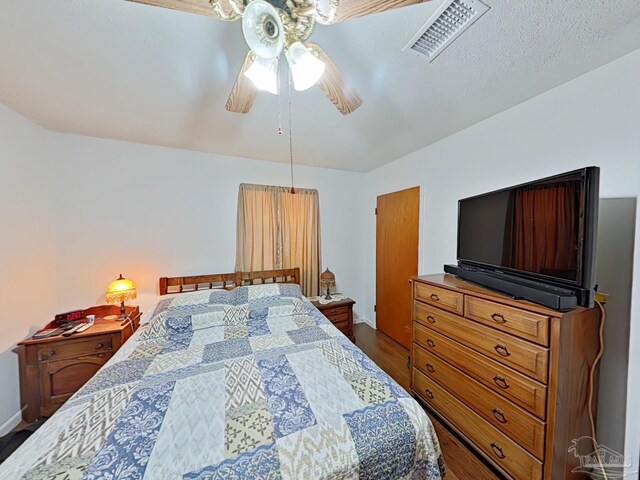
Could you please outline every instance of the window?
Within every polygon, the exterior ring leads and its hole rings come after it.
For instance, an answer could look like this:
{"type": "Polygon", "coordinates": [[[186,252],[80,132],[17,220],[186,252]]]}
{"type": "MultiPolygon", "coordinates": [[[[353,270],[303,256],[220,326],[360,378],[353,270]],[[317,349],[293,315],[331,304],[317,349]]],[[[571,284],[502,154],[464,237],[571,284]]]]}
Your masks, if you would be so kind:
{"type": "Polygon", "coordinates": [[[296,189],[294,193],[287,187],[240,184],[238,202],[236,270],[243,271],[254,271],[300,267],[301,273],[301,287],[304,294],[308,296],[319,295],[320,247],[319,206],[317,190],[305,189],[296,189]]]}

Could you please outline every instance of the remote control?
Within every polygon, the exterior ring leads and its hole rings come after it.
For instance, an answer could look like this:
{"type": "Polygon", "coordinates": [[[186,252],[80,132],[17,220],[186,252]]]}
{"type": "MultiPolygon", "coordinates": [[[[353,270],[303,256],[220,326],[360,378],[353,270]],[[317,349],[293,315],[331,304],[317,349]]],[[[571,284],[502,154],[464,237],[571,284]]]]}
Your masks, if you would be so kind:
{"type": "Polygon", "coordinates": [[[52,336],[56,336],[64,332],[63,331],[63,330],[59,328],[55,329],[49,329],[40,331],[33,335],[33,338],[36,339],[47,338],[52,336]]]}
{"type": "Polygon", "coordinates": [[[65,337],[69,337],[70,336],[81,328],[84,324],[79,324],[62,334],[64,338],[65,337]]]}
{"type": "Polygon", "coordinates": [[[91,323],[87,323],[85,324],[84,324],[75,331],[78,333],[85,331],[93,325],[91,323]]]}

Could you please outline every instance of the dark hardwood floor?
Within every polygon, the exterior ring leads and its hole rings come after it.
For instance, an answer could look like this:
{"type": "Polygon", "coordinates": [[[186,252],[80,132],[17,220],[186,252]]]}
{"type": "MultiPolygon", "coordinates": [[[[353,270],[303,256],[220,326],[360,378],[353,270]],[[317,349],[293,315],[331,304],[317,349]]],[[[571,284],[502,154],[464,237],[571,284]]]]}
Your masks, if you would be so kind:
{"type": "MultiPolygon", "coordinates": [[[[407,364],[409,350],[399,344],[383,333],[364,323],[354,324],[354,331],[357,346],[362,350],[381,368],[409,392],[410,389],[410,370],[407,364]]],[[[464,445],[464,443],[443,424],[427,412],[437,432],[447,469],[446,480],[493,480],[500,479],[489,467],[464,445]]]]}

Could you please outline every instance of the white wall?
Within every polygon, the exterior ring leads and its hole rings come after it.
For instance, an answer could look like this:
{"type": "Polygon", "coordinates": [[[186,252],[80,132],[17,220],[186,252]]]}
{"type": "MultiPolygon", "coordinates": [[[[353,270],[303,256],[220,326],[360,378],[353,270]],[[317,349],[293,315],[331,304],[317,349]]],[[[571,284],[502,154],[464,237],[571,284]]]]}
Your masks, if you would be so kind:
{"type": "MultiPolygon", "coordinates": [[[[640,173],[640,96],[636,90],[640,74],[640,50],[624,57],[421,150],[366,174],[363,236],[366,300],[365,315],[374,318],[375,286],[375,218],[373,214],[376,196],[420,184],[422,191],[420,257],[420,274],[442,272],[443,264],[456,262],[457,199],[593,164],[601,167],[601,198],[637,198],[640,173]]],[[[630,321],[628,294],[631,289],[631,276],[610,285],[604,279],[616,278],[615,266],[599,260],[601,289],[612,294],[612,303],[618,300],[617,295],[620,291],[627,308],[617,308],[607,323],[605,356],[602,362],[598,428],[601,442],[621,452],[624,438],[624,418],[628,345],[627,335],[630,321]]],[[[631,265],[631,247],[620,253],[628,256],[616,260],[631,265]]],[[[633,226],[626,225],[621,231],[633,235],[633,226]]]]}
{"type": "Polygon", "coordinates": [[[18,367],[17,356],[13,351],[16,344],[49,320],[56,307],[56,281],[54,239],[54,218],[50,195],[51,182],[47,163],[43,159],[42,153],[47,141],[47,132],[0,104],[0,330],[0,437],[20,421],[18,367]]]}
{"type": "MultiPolygon", "coordinates": [[[[636,213],[635,251],[633,264],[634,276],[632,292],[631,321],[629,336],[629,365],[635,367],[629,369],[627,390],[625,445],[625,455],[632,461],[625,471],[631,479],[634,474],[637,479],[640,466],[640,413],[638,409],[640,402],[640,276],[640,206],[636,206],[636,213]]],[[[640,192],[640,178],[637,185],[640,192]]]]}
{"type": "MultiPolygon", "coordinates": [[[[58,135],[55,163],[57,171],[56,215],[59,304],[60,311],[105,303],[104,292],[106,285],[121,273],[136,282],[139,290],[138,304],[146,310],[156,302],[158,277],[234,271],[235,257],[237,196],[240,182],[289,186],[289,166],[285,164],[219,156],[174,149],[70,135],[58,135]]],[[[295,187],[319,189],[321,215],[322,266],[329,266],[336,275],[339,287],[358,302],[364,297],[358,262],[356,237],[349,233],[358,222],[358,211],[352,207],[358,196],[362,174],[319,168],[295,166],[295,187]]]]}

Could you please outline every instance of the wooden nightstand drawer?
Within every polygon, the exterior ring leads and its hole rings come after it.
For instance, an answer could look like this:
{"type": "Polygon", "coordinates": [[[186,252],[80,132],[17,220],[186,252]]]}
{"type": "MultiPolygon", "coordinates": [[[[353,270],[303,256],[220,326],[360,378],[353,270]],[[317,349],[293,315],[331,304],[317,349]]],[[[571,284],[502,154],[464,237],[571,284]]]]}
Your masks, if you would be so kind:
{"type": "Polygon", "coordinates": [[[349,315],[350,311],[350,307],[335,307],[337,308],[333,308],[322,310],[322,312],[327,318],[332,319],[342,316],[347,315],[349,315]]]}
{"type": "Polygon", "coordinates": [[[93,354],[97,353],[110,351],[112,348],[112,339],[111,335],[101,335],[75,340],[69,339],[62,337],[65,340],[53,342],[37,346],[37,357],[39,361],[48,361],[93,354]]]}
{"type": "Polygon", "coordinates": [[[331,322],[335,324],[341,322],[348,321],[350,317],[350,313],[348,311],[343,313],[331,315],[332,316],[326,315],[325,315],[331,322]]]}

